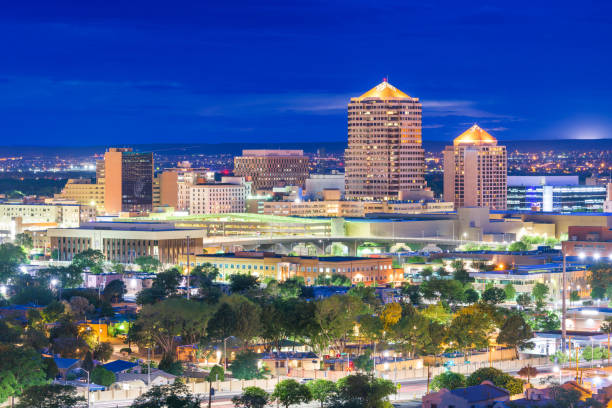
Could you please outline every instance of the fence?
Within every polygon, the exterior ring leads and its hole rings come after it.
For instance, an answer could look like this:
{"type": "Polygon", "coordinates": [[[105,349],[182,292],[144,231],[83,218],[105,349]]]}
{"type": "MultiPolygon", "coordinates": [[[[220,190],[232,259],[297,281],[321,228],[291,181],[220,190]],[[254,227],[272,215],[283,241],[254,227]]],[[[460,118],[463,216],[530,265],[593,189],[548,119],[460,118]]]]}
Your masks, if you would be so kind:
{"type": "MultiPolygon", "coordinates": [[[[245,387],[256,386],[269,391],[273,389],[277,383],[285,377],[271,379],[253,380],[238,380],[213,382],[212,386],[218,392],[241,392],[245,387]]],[[[131,400],[146,392],[149,388],[138,388],[140,389],[97,391],[91,392],[91,401],[106,402],[118,400],[131,400]]],[[[407,380],[426,379],[428,374],[427,367],[408,370],[394,370],[378,371],[377,375],[390,380],[407,380]]],[[[536,367],[551,364],[547,357],[494,362],[492,366],[503,371],[515,371],[528,365],[536,367]]],[[[303,370],[296,369],[291,372],[291,377],[298,378],[327,379],[335,381],[351,373],[337,371],[303,370]]],[[[491,366],[488,362],[479,362],[454,366],[451,371],[468,375],[480,368],[491,366]]],[[[193,394],[208,394],[208,383],[202,382],[200,383],[188,383],[187,386],[193,394]]],[[[445,367],[430,367],[430,374],[431,378],[445,371],[445,367]]],[[[86,398],[86,388],[82,388],[77,391],[86,398]]]]}

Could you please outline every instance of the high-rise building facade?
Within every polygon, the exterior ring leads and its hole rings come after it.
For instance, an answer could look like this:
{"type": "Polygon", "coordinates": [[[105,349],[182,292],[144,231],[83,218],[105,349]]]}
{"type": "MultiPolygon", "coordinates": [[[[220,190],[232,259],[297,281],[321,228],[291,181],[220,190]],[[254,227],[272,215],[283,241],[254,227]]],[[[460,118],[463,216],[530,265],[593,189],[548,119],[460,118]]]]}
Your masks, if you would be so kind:
{"type": "Polygon", "coordinates": [[[409,96],[385,81],[362,95],[351,99],[348,108],[348,147],[345,152],[345,167],[346,197],[350,199],[373,200],[392,200],[398,198],[400,191],[421,190],[425,188],[424,174],[425,170],[424,150],[422,148],[421,122],[422,106],[418,99],[409,96]]]}
{"type": "Polygon", "coordinates": [[[505,210],[507,203],[507,156],[506,147],[497,145],[496,139],[477,125],[474,125],[455,139],[452,146],[447,146],[444,152],[444,200],[454,202],[456,208],[465,207],[487,207],[493,210],[505,210]]]}
{"type": "Polygon", "coordinates": [[[275,187],[294,186],[303,187],[305,180],[309,175],[309,161],[307,156],[305,156],[302,150],[243,150],[242,156],[235,157],[234,162],[234,175],[244,177],[248,181],[253,181],[253,189],[258,190],[271,190],[275,187]]]}
{"type": "Polygon", "coordinates": [[[238,213],[245,212],[247,187],[243,184],[236,184],[222,183],[212,184],[191,185],[190,192],[190,196],[189,211],[190,215],[205,214],[238,213]]]}
{"type": "Polygon", "coordinates": [[[136,153],[130,148],[109,148],[104,157],[105,206],[107,214],[108,213],[151,211],[153,203],[153,153],[136,153]]]}

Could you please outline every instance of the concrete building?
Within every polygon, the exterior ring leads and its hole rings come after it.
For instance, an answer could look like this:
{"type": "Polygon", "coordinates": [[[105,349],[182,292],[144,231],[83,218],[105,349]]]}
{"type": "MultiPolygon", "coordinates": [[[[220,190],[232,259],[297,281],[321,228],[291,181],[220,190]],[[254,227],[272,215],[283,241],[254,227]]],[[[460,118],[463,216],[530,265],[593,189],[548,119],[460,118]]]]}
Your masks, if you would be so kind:
{"type": "Polygon", "coordinates": [[[104,157],[105,207],[106,213],[115,214],[122,212],[136,212],[151,211],[153,204],[153,153],[136,153],[130,148],[109,148],[104,157]]]}
{"type": "Polygon", "coordinates": [[[270,201],[264,202],[264,214],[284,216],[315,217],[363,217],[368,214],[377,213],[412,214],[444,212],[453,211],[454,207],[453,203],[449,203],[432,200],[428,201],[348,201],[336,199],[316,201],[270,201]]]}
{"type": "Polygon", "coordinates": [[[612,259],[612,231],[609,226],[602,227],[580,226],[571,226],[568,230],[568,240],[562,242],[563,252],[568,256],[577,256],[583,259],[587,257],[596,259],[603,258],[608,258],[612,259]]]}
{"type": "Polygon", "coordinates": [[[594,185],[579,185],[578,176],[509,176],[507,183],[507,209],[523,211],[542,211],[546,212],[557,211],[602,211],[606,197],[606,187],[594,185]]]}
{"type": "Polygon", "coordinates": [[[311,198],[322,198],[323,191],[333,189],[339,190],[342,196],[345,192],[345,175],[341,173],[335,174],[314,174],[305,180],[305,195],[311,198]]]}
{"type": "Polygon", "coordinates": [[[13,235],[27,230],[31,231],[44,230],[51,227],[70,228],[79,226],[80,218],[80,206],[77,204],[33,204],[11,203],[0,203],[0,229],[10,231],[13,235]]]}
{"type": "Polygon", "coordinates": [[[348,147],[345,152],[345,166],[346,194],[348,199],[371,200],[390,200],[397,199],[400,191],[425,189],[425,167],[424,152],[422,148],[421,119],[422,106],[418,98],[411,97],[383,80],[383,82],[362,95],[351,99],[348,105],[348,147]]]}
{"type": "Polygon", "coordinates": [[[319,275],[328,276],[335,274],[340,274],[350,278],[353,284],[362,283],[366,285],[403,282],[403,274],[401,270],[394,274],[391,258],[373,258],[337,256],[321,257],[292,256],[276,254],[272,252],[245,251],[233,253],[197,255],[195,259],[196,265],[207,263],[211,263],[219,269],[221,279],[226,281],[231,274],[246,274],[257,276],[261,279],[268,277],[281,281],[295,277],[303,277],[306,285],[313,285],[319,275]]]}
{"type": "Polygon", "coordinates": [[[242,155],[234,158],[234,175],[244,177],[248,181],[252,181],[254,190],[271,190],[275,187],[294,186],[303,187],[305,181],[309,174],[309,160],[304,154],[302,150],[243,150],[242,155]]]}
{"type": "Polygon", "coordinates": [[[99,215],[105,212],[105,184],[99,178],[96,183],[93,182],[89,179],[69,179],[60,193],[54,195],[54,198],[60,199],[73,200],[82,205],[94,207],[99,215]]]}
{"type": "Polygon", "coordinates": [[[247,192],[245,185],[240,184],[218,183],[214,184],[209,184],[192,185],[190,191],[189,214],[193,215],[204,214],[240,213],[245,212],[247,192]]]}
{"type": "MultiPolygon", "coordinates": [[[[550,264],[530,265],[517,265],[514,269],[498,270],[483,272],[471,272],[470,274],[475,280],[472,287],[482,293],[489,284],[502,289],[509,283],[513,285],[516,291],[517,296],[521,294],[531,294],[536,283],[544,283],[550,290],[550,297],[555,301],[560,301],[562,298],[561,292],[562,284],[562,263],[554,263],[550,264]]],[[[589,270],[583,265],[570,264],[567,268],[567,283],[568,291],[578,291],[581,296],[586,297],[590,296],[590,289],[588,286],[589,270]]],[[[504,265],[504,267],[511,267],[511,265],[504,265]]]]}
{"type": "Polygon", "coordinates": [[[176,168],[168,168],[158,175],[160,190],[160,205],[172,207],[180,211],[186,211],[189,209],[190,189],[194,185],[208,181],[207,176],[209,170],[205,168],[193,168],[189,162],[180,162],[176,168]]]}
{"type": "Polygon", "coordinates": [[[493,210],[506,210],[507,168],[507,155],[505,146],[498,146],[496,139],[477,125],[474,125],[455,139],[452,146],[447,146],[443,153],[444,159],[444,200],[454,202],[456,207],[487,207],[493,210]]]}
{"type": "Polygon", "coordinates": [[[71,261],[75,255],[87,249],[101,250],[108,261],[115,261],[123,263],[131,263],[136,257],[149,255],[158,259],[165,264],[177,264],[181,255],[187,255],[187,240],[189,236],[189,252],[194,254],[202,252],[202,241],[206,234],[206,230],[199,229],[176,228],[173,224],[157,223],[148,223],[101,222],[97,223],[86,223],[77,228],[55,228],[47,230],[51,241],[51,249],[57,251],[60,261],[71,261]]]}

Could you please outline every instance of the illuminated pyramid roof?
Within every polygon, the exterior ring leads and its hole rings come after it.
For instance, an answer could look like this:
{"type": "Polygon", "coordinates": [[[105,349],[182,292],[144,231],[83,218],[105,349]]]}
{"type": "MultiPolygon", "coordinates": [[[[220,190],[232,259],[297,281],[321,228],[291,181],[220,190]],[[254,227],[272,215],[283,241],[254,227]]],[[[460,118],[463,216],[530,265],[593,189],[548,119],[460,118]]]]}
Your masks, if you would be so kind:
{"type": "Polygon", "coordinates": [[[409,98],[411,97],[393,86],[387,82],[386,77],[380,84],[358,97],[353,99],[361,100],[368,98],[390,99],[393,98],[409,98]]]}
{"type": "Polygon", "coordinates": [[[454,139],[454,145],[465,144],[479,145],[484,144],[496,144],[497,140],[487,132],[481,128],[475,123],[473,126],[454,139]]]}

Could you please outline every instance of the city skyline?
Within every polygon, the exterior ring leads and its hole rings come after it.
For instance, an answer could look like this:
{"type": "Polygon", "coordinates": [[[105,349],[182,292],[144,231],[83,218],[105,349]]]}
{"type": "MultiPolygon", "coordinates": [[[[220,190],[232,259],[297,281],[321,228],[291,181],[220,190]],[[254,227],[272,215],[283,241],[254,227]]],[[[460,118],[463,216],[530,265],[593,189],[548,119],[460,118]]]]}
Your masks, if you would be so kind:
{"type": "Polygon", "coordinates": [[[4,14],[3,35],[14,40],[1,46],[5,55],[11,55],[0,70],[1,110],[6,144],[81,145],[103,139],[108,145],[175,142],[268,141],[346,141],[346,102],[388,77],[393,84],[423,102],[423,141],[449,141],[474,122],[502,140],[610,137],[610,90],[601,67],[610,63],[605,43],[606,5],[573,7],[557,4],[552,16],[547,6],[515,5],[510,9],[479,4],[467,9],[446,1],[425,5],[393,6],[393,14],[387,4],[368,5],[339,3],[325,7],[292,4],[253,6],[247,3],[228,6],[187,3],[186,7],[168,9],[161,5],[132,3],[117,9],[57,2],[52,8],[42,2],[34,7],[11,4],[4,14]]]}

